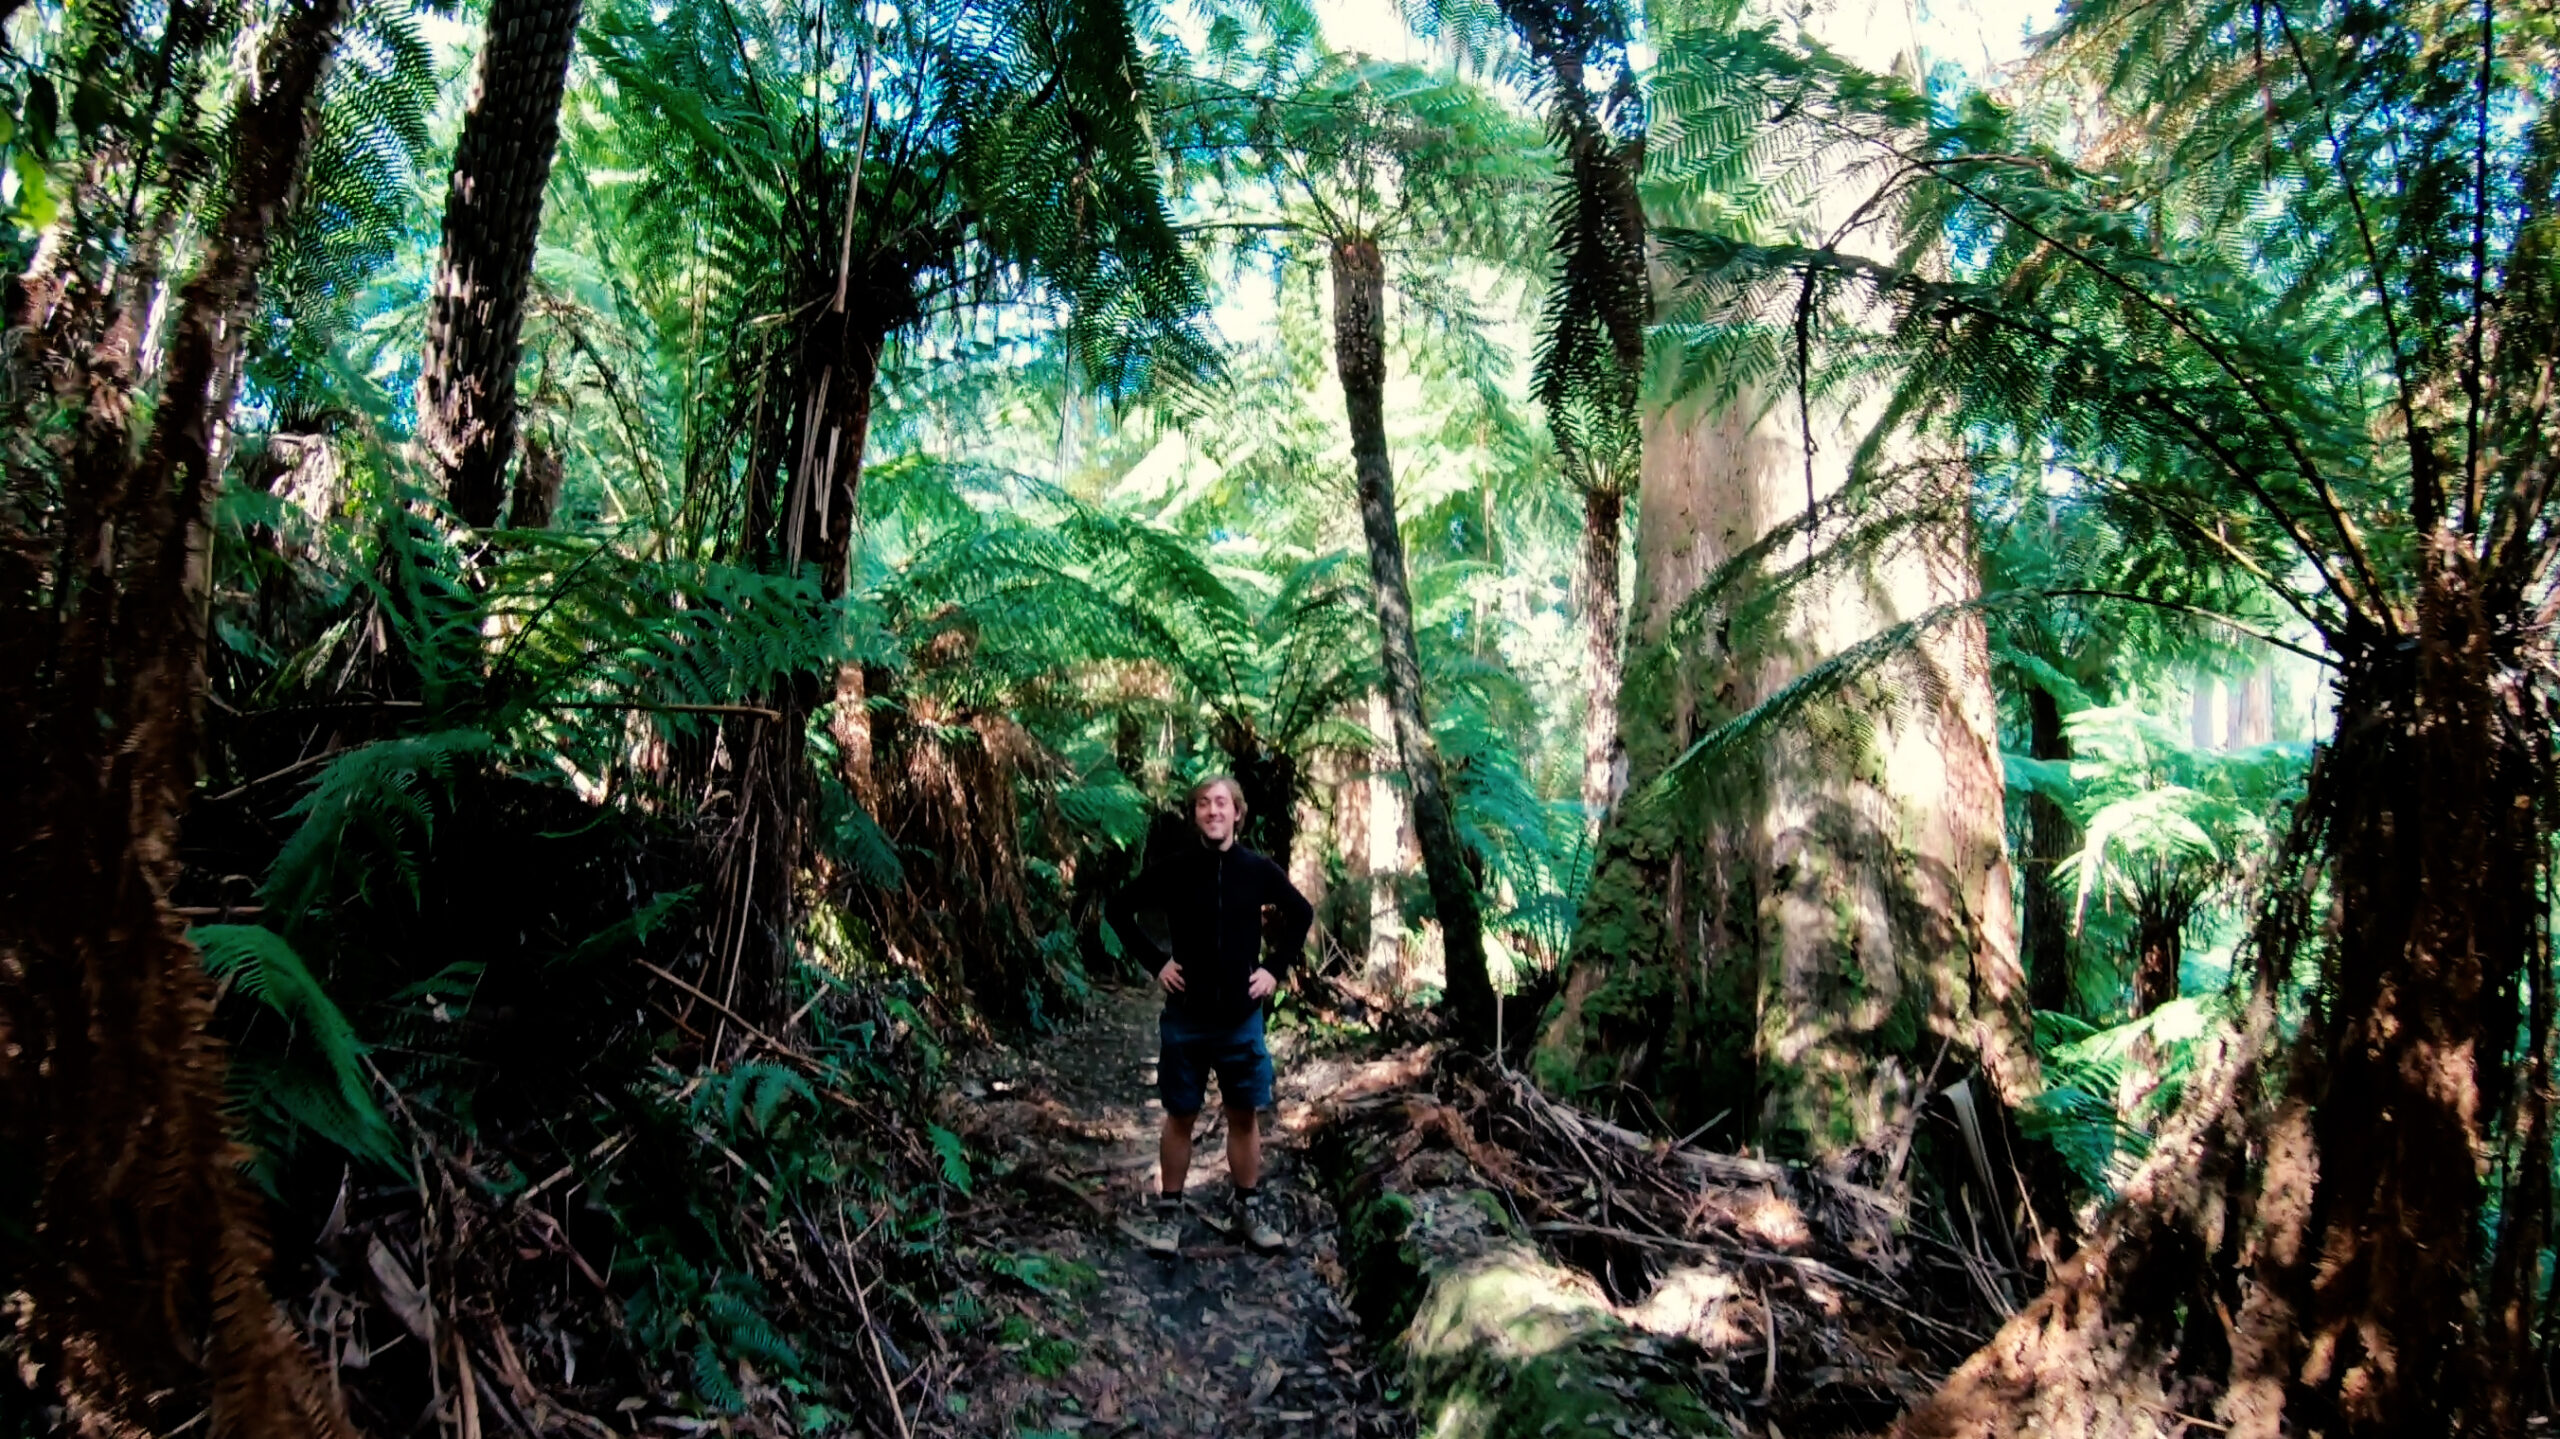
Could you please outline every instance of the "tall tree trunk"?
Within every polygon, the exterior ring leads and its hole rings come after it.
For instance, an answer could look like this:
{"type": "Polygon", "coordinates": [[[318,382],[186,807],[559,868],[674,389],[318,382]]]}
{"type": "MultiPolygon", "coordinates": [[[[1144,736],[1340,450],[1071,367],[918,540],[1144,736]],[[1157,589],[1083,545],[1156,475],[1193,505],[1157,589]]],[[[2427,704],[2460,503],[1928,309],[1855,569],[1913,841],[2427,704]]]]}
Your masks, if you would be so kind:
{"type": "Polygon", "coordinates": [[[7,605],[51,631],[51,669],[13,669],[0,679],[0,854],[0,1125],[0,1149],[35,1163],[11,1181],[31,1199],[31,1228],[0,1240],[0,1283],[25,1293],[31,1350],[82,1432],[172,1431],[210,1403],[210,1433],[271,1439],[347,1432],[336,1402],[265,1289],[260,1207],[226,1131],[225,1053],[208,1029],[214,994],[168,896],[179,870],[178,825],[196,782],[210,560],[206,511],[219,481],[213,460],[271,232],[292,203],[343,4],[317,0],[277,17],[236,123],[228,203],[198,272],[179,294],[152,431],[137,460],[126,442],[137,386],[129,315],[80,361],[89,404],[61,512],[60,611],[25,585],[41,568],[9,566],[7,605]]]}
{"type": "Polygon", "coordinates": [[[1389,708],[1410,790],[1425,874],[1443,936],[1447,973],[1446,992],[1461,1031],[1473,1043],[1491,1043],[1494,999],[1486,968],[1475,884],[1455,823],[1435,742],[1426,722],[1419,662],[1384,422],[1384,276],[1382,256],[1374,242],[1356,237],[1336,240],[1332,254],[1337,368],[1345,394],[1361,516],[1369,554],[1389,708]]]}
{"type": "Polygon", "coordinates": [[[493,0],[455,159],[443,223],[443,246],[431,295],[426,348],[421,369],[419,438],[458,516],[474,527],[494,526],[506,495],[505,470],[517,436],[516,378],[526,291],[535,255],[543,198],[557,143],[559,114],[581,9],[580,0],[493,0]]]}
{"type": "MultiPolygon", "coordinates": [[[[2029,828],[2028,853],[2021,877],[2023,942],[2030,1004],[2039,1011],[2060,1012],[2071,1009],[2074,991],[2069,906],[2065,903],[2055,871],[2077,845],[2076,827],[2063,803],[2040,791],[2030,791],[2026,801],[2029,828]]],[[[2066,762],[2072,757],[2057,698],[2041,685],[2029,685],[2026,696],[2029,713],[2029,750],[2031,758],[2049,763],[2066,762]]]]}
{"type": "Polygon", "coordinates": [[[1624,672],[1621,654],[1620,543],[1624,498],[1615,489],[1591,488],[1584,491],[1583,553],[1580,580],[1585,636],[1583,671],[1586,709],[1583,730],[1582,800],[1586,823],[1596,827],[1617,797],[1613,781],[1617,758],[1618,696],[1624,672]]]}
{"type": "MultiPolygon", "coordinates": [[[[1795,545],[1812,566],[1816,534],[1780,536],[1841,490],[1884,407],[1872,398],[1842,415],[1791,388],[1757,385],[1705,410],[1686,405],[1648,418],[1641,439],[1636,614],[1619,709],[1627,795],[1643,792],[1700,736],[1755,707],[1813,663],[1899,624],[1939,616],[1912,644],[1904,671],[1878,680],[1904,696],[1866,732],[1811,726],[1726,760],[1671,803],[1622,802],[1605,827],[1559,999],[1534,1059],[1542,1080],[1567,1090],[1634,1084],[1676,1124],[1710,1123],[1781,1152],[1839,1155],[1907,1121],[1942,1047],[1983,1064],[2005,1100],[2037,1088],[2002,833],[2005,802],[1992,716],[1987,640],[1979,618],[1952,609],[1979,591],[1961,490],[1895,496],[1924,515],[1878,548],[1825,559],[1814,583],[1774,616],[1753,613],[1759,575],[1795,545]],[[1721,592],[1693,605],[1703,584],[1730,563],[1721,592]]],[[[1908,14],[1881,0],[1844,0],[1806,17],[1809,31],[1858,63],[1889,70],[1911,44],[1908,14]]],[[[1802,225],[1828,238],[1849,222],[1850,187],[1823,187],[1802,225]]]]}
{"type": "MultiPolygon", "coordinates": [[[[1708,1036],[1749,1031],[1755,1015],[1754,983],[1707,985],[1710,969],[1758,949],[1757,899],[1749,884],[1749,855],[1728,825],[1706,823],[1707,804],[1684,801],[1673,805],[1622,803],[1606,819],[1565,966],[1563,989],[1532,1062],[1542,1083],[1560,1092],[1607,1091],[1624,1082],[1639,1082],[1654,1105],[1693,1123],[1724,1113],[1723,1138],[1748,1133],[1755,1083],[1748,1059],[1708,1036]]],[[[1647,422],[1636,534],[1636,607],[1629,624],[1619,731],[1627,795],[1641,795],[1687,749],[1699,729],[1734,711],[1739,695],[1719,659],[1705,654],[1675,618],[1713,569],[1751,540],[1751,517],[1727,514],[1737,486],[1714,472],[1746,455],[1751,426],[1735,413],[1699,416],[1660,414],[1647,422]]],[[[1748,807],[1757,792],[1757,775],[1738,771],[1712,777],[1713,799],[1718,807],[1748,807]]]]}
{"type": "MultiPolygon", "coordinates": [[[[1838,1153],[1898,1124],[1911,1112],[1942,1043],[1984,1063],[2004,1097],[2035,1087],[2011,922],[1985,634],[1971,616],[1946,621],[1917,640],[1910,673],[1885,681],[1920,699],[1888,713],[1864,739],[1775,743],[1736,757],[1669,802],[1621,804],[1605,828],[1563,985],[1535,1061],[1542,1081],[1567,1091],[1635,1084],[1676,1124],[1716,1121],[1725,1138],[1792,1152],[1838,1153]]],[[[1752,642],[1724,620],[1748,606],[1747,583],[1693,615],[1701,585],[1801,510],[1806,460],[1792,402],[1768,412],[1745,402],[1704,413],[1666,412],[1648,426],[1638,534],[1638,601],[1620,710],[1629,795],[1651,786],[1698,737],[1763,700],[1810,663],[1892,625],[1964,600],[1972,587],[1969,532],[1950,496],[1947,512],[1823,587],[1822,599],[1752,642]]],[[[1821,431],[1815,462],[1822,491],[1837,490],[1860,440],[1854,416],[1821,431]]]]}
{"type": "MultiPolygon", "coordinates": [[[[1365,972],[1371,983],[1393,992],[1399,990],[1406,974],[1405,945],[1402,919],[1401,882],[1407,866],[1406,841],[1409,808],[1405,790],[1396,783],[1390,755],[1379,754],[1367,763],[1370,771],[1360,782],[1363,795],[1361,849],[1367,911],[1365,972]]],[[[1373,691],[1367,698],[1367,724],[1373,735],[1392,736],[1392,723],[1384,694],[1373,691]]]]}

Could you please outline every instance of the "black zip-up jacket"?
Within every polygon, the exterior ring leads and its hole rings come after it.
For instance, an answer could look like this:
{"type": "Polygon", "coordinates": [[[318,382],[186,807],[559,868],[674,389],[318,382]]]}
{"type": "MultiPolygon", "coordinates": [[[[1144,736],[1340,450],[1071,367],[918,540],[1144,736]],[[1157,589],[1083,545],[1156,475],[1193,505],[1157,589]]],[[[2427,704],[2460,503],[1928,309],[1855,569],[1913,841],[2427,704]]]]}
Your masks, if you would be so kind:
{"type": "Polygon", "coordinates": [[[1137,917],[1146,910],[1161,914],[1171,958],[1181,965],[1184,990],[1166,993],[1166,1013],[1199,1028],[1224,1028],[1242,1024],[1261,1007],[1247,995],[1251,972],[1260,966],[1282,981],[1301,951],[1312,924],[1313,909],[1274,861],[1237,843],[1215,850],[1194,835],[1165,846],[1158,859],[1110,902],[1104,915],[1130,953],[1159,956],[1147,967],[1160,971],[1166,944],[1140,927],[1137,917]],[[1266,955],[1262,908],[1268,904],[1277,911],[1266,955]]]}

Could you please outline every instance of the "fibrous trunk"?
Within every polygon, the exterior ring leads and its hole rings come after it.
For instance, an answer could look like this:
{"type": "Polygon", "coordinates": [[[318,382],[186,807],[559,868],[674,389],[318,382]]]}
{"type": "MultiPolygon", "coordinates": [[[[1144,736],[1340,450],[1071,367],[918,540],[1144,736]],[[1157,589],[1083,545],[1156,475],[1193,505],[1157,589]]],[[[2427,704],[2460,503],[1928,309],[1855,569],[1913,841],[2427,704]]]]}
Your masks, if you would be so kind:
{"type": "Polygon", "coordinates": [[[2550,1157],[2539,1032],[2516,1051],[2524,991],[2538,990],[2552,781],[2549,723],[2518,626],[2453,563],[2435,558],[2424,577],[2413,644],[2375,635],[2342,663],[2335,742],[2317,758],[2258,939],[2252,1024],[2239,1059],[2204,1086],[2094,1239],[2039,1299],[1900,1426],[1903,1436],[2171,1435],[2197,1415],[2239,1436],[2518,1433],[2535,1323],[2535,1268],[2550,1157]],[[2275,1009],[2323,908],[2334,932],[2324,993],[2280,1063],[2275,1009]],[[2483,1225],[2489,1164],[2500,1158],[2513,1179],[2499,1226],[2483,1225]]]}
{"type": "Polygon", "coordinates": [[[830,599],[842,596],[849,582],[851,543],[857,525],[861,475],[883,334],[831,313],[810,337],[800,373],[805,386],[793,438],[793,463],[782,513],[779,568],[788,574],[808,565],[814,568],[822,593],[830,599]]]}
{"type": "Polygon", "coordinates": [[[2178,998],[2185,926],[2196,902],[2192,892],[2167,884],[2154,884],[2138,895],[2134,907],[2135,992],[2137,1012],[2146,1015],[2178,998]]]}
{"type": "Polygon", "coordinates": [[[559,501],[564,481],[563,460],[557,449],[538,440],[527,440],[512,490],[507,519],[511,527],[521,529],[544,529],[550,526],[559,501]]]}
{"type": "MultiPolygon", "coordinates": [[[[787,985],[799,917],[794,880],[803,857],[814,790],[807,746],[807,720],[822,704],[835,703],[828,724],[843,761],[842,776],[876,817],[882,779],[870,773],[878,744],[863,677],[850,666],[793,676],[760,700],[781,718],[733,721],[727,748],[738,769],[728,784],[737,807],[718,843],[722,867],[710,952],[717,992],[758,1022],[775,1021],[788,1010],[787,985]]],[[[759,440],[740,549],[764,568],[791,575],[813,572],[822,598],[836,600],[847,590],[883,324],[856,299],[849,309],[838,256],[810,251],[799,257],[803,282],[811,291],[833,282],[836,302],[817,306],[785,380],[792,395],[786,419],[759,440]]]]}
{"type": "Polygon", "coordinates": [[[476,528],[496,525],[506,493],[505,472],[517,435],[516,379],[526,292],[534,262],[543,198],[557,143],[559,113],[581,8],[580,0],[494,0],[456,153],[443,222],[443,244],[430,301],[427,342],[420,375],[419,438],[459,518],[476,528]]]}
{"type": "MultiPolygon", "coordinates": [[[[2031,1007],[2048,1012],[2065,1011],[2071,1006],[2074,988],[2069,913],[2055,872],[2076,846],[2076,828],[2066,807],[2054,797],[2039,790],[2027,795],[2028,849],[2020,876],[2023,948],[2031,1007]]],[[[2068,761],[2071,755],[2058,699],[2039,684],[2027,688],[2030,757],[2052,764],[2068,761]]]]}
{"type": "Polygon", "coordinates": [[[1481,1043],[1492,1039],[1494,1000],[1485,964],[1475,884],[1458,833],[1435,742],[1425,719],[1419,660],[1384,424],[1384,276],[1382,259],[1374,242],[1355,238],[1336,241],[1332,255],[1337,367],[1345,395],[1361,517],[1369,554],[1374,600],[1381,635],[1386,698],[1410,791],[1425,875],[1444,939],[1448,997],[1463,1033],[1481,1043]]]}
{"type": "Polygon", "coordinates": [[[1596,825],[1616,798],[1617,704],[1623,673],[1620,645],[1623,622],[1620,597],[1621,530],[1624,498],[1614,489],[1594,488],[1584,491],[1583,557],[1580,578],[1585,637],[1583,668],[1586,710],[1583,734],[1582,801],[1587,822],[1596,825]]]}
{"type": "Polygon", "coordinates": [[[274,1438],[346,1432],[335,1401],[266,1291],[259,1202],[227,1131],[224,1050],[208,1032],[214,992],[167,897],[179,871],[178,825],[196,782],[215,449],[271,233],[291,203],[311,139],[314,103],[342,18],[340,0],[315,0],[277,16],[234,125],[228,200],[199,270],[178,296],[151,433],[137,460],[131,447],[138,313],[90,290],[65,306],[75,318],[96,297],[107,311],[96,333],[28,336],[36,373],[76,376],[81,429],[56,508],[30,495],[25,473],[13,474],[5,601],[32,649],[0,674],[0,875],[0,1151],[31,1162],[8,1182],[28,1200],[27,1227],[0,1239],[0,1286],[24,1294],[25,1358],[52,1382],[80,1432],[171,1432],[209,1414],[211,1434],[274,1438]],[[47,544],[18,525],[47,527],[47,544]]]}
{"type": "Polygon", "coordinates": [[[1583,548],[1577,598],[1584,628],[1584,751],[1581,795],[1586,823],[1596,827],[1617,796],[1616,744],[1623,621],[1620,587],[1621,517],[1640,462],[1639,391],[1652,312],[1647,223],[1639,182],[1647,152],[1647,112],[1629,53],[1630,8],[1605,0],[1559,5],[1531,0],[1504,0],[1501,11],[1523,41],[1544,82],[1550,135],[1561,155],[1564,183],[1554,244],[1556,275],[1547,302],[1536,385],[1563,470],[1584,493],[1583,548]]]}
{"type": "Polygon", "coordinates": [[[1292,865],[1298,828],[1299,767],[1295,756],[1268,748],[1245,727],[1231,725],[1219,737],[1227,754],[1229,771],[1244,792],[1245,816],[1241,837],[1248,846],[1268,856],[1285,871],[1292,865]]]}

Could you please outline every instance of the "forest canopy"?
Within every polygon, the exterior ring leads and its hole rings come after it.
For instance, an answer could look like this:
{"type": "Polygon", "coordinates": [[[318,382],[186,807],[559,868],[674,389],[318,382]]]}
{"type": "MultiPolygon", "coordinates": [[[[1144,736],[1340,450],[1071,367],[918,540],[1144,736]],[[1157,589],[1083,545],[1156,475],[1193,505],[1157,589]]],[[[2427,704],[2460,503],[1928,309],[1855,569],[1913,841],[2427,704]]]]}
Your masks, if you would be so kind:
{"type": "Polygon", "coordinates": [[[0,1300],[6,1434],[999,1434],[2393,1435],[2534,1433],[2554,1408],[2553,843],[2560,816],[2560,11],[2398,0],[2067,0],[2057,10],[1712,0],[1184,0],[0,0],[0,1300]],[[1151,1024],[1173,942],[1108,919],[1116,898],[1222,841],[1195,808],[1209,778],[1315,921],[1251,1023],[1277,1097],[1224,1111],[1218,1182],[1289,1233],[1156,1259],[1137,1246],[1163,1107],[1151,1024]]]}

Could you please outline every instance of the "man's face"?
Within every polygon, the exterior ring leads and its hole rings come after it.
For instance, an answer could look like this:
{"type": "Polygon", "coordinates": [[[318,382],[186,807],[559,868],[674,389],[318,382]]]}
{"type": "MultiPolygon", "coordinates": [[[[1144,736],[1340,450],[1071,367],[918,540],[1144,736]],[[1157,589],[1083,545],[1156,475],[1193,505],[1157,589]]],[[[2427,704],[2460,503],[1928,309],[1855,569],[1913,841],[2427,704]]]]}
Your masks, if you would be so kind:
{"type": "Polygon", "coordinates": [[[1195,825],[1204,840],[1213,846],[1224,847],[1234,836],[1238,816],[1234,797],[1228,786],[1219,784],[1202,791],[1192,802],[1195,825]]]}

